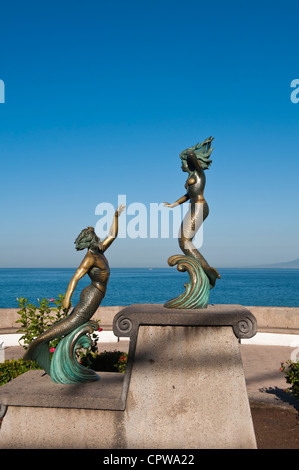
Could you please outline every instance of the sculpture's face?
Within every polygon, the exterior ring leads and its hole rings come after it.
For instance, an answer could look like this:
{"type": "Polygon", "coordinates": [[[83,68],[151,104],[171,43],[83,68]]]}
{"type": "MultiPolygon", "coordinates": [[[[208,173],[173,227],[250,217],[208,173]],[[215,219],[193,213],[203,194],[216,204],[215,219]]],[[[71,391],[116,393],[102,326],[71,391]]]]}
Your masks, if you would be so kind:
{"type": "Polygon", "coordinates": [[[186,160],[182,160],[182,164],[181,167],[183,172],[188,172],[188,166],[186,160]]]}

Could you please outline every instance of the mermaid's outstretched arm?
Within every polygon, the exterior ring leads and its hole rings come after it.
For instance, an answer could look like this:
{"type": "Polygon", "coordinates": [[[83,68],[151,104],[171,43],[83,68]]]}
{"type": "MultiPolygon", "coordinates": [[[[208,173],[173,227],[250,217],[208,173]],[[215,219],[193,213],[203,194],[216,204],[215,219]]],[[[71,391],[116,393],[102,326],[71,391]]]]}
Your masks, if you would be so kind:
{"type": "Polygon", "coordinates": [[[93,259],[88,252],[73,276],[70,281],[64,299],[62,303],[63,308],[68,309],[70,308],[71,304],[70,300],[79,280],[85,276],[90,268],[92,267],[93,263],[93,259]]]}
{"type": "Polygon", "coordinates": [[[167,207],[172,208],[184,203],[185,202],[189,200],[190,198],[188,194],[186,194],[180,198],[175,202],[171,204],[164,202],[164,206],[167,207]]]}
{"type": "Polygon", "coordinates": [[[112,224],[110,228],[109,234],[103,242],[101,242],[101,248],[103,252],[107,250],[108,248],[116,238],[118,233],[118,219],[120,215],[124,210],[126,206],[121,204],[116,211],[114,215],[114,218],[112,224]]]}

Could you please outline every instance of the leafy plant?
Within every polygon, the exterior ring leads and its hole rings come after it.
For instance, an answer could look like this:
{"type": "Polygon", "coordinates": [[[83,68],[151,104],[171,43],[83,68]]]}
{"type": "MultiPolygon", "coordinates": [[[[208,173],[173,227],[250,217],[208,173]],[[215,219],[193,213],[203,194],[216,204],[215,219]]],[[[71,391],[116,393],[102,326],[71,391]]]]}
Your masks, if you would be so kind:
{"type": "Polygon", "coordinates": [[[285,391],[292,394],[292,395],[298,399],[299,399],[299,362],[296,362],[289,360],[284,363],[281,363],[281,365],[280,370],[285,373],[286,382],[292,386],[288,388],[285,391]]]}
{"type": "Polygon", "coordinates": [[[101,353],[97,352],[88,352],[85,356],[81,357],[81,364],[85,367],[89,368],[96,371],[117,372],[124,372],[125,370],[125,367],[121,358],[125,358],[126,354],[120,351],[105,351],[101,353]],[[124,370],[120,370],[120,364],[124,369],[124,370]]]}
{"type": "MultiPolygon", "coordinates": [[[[43,298],[41,301],[37,298],[39,305],[37,306],[29,302],[28,299],[23,298],[17,299],[19,304],[20,309],[17,313],[22,317],[15,323],[21,323],[21,328],[16,332],[23,333],[19,341],[20,345],[21,340],[24,348],[27,349],[32,341],[50,327],[68,315],[68,311],[62,307],[63,295],[59,294],[58,299],[47,299],[43,298]],[[52,307],[54,303],[56,307],[52,307]]],[[[61,339],[59,338],[50,342],[50,348],[55,348],[61,339]]]]}
{"type": "Polygon", "coordinates": [[[30,370],[35,370],[39,369],[36,363],[32,361],[24,361],[21,359],[17,360],[6,360],[2,363],[0,363],[0,386],[5,384],[11,380],[24,373],[30,370]]]}

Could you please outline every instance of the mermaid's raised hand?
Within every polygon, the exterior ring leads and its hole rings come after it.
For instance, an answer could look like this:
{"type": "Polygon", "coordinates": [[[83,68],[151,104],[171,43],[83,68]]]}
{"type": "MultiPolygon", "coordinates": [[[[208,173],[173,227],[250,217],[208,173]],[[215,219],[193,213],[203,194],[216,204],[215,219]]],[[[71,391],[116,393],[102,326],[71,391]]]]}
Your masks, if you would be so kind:
{"type": "Polygon", "coordinates": [[[126,206],[126,205],[121,204],[116,211],[115,215],[120,216],[123,211],[125,210],[126,206]]]}

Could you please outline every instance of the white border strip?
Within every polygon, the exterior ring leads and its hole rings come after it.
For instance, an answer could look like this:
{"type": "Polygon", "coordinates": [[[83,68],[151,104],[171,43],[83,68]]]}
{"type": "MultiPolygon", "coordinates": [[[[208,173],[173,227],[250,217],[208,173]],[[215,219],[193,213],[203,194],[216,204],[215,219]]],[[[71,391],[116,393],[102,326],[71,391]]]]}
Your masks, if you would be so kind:
{"type": "MultiPolygon", "coordinates": [[[[0,335],[0,346],[2,349],[7,347],[20,346],[20,345],[19,341],[22,335],[23,334],[2,334],[4,335],[0,335]]],[[[117,343],[121,338],[116,337],[112,331],[102,331],[100,332],[96,332],[94,333],[98,335],[99,342],[102,343],[110,342],[113,343],[113,342],[117,343]]],[[[129,339],[127,338],[123,338],[124,339],[129,339]]]]}
{"type": "MultiPolygon", "coordinates": [[[[266,333],[257,333],[253,338],[247,339],[242,339],[241,344],[257,345],[276,346],[286,346],[295,348],[299,347],[299,335],[286,334],[266,333]]],[[[22,335],[20,334],[5,334],[0,336],[0,344],[3,348],[15,346],[19,346],[19,340],[22,335]]],[[[116,337],[112,331],[102,331],[98,333],[99,338],[99,342],[103,343],[108,342],[114,342],[116,343],[120,340],[129,338],[120,338],[116,337]]]]}
{"type": "Polygon", "coordinates": [[[20,346],[19,342],[18,342],[22,335],[23,334],[3,334],[5,335],[0,335],[0,344],[2,344],[2,348],[10,347],[15,346],[20,346]]]}
{"type": "Polygon", "coordinates": [[[241,344],[259,345],[272,346],[286,346],[295,348],[299,347],[299,335],[286,334],[268,333],[257,333],[255,336],[249,339],[242,339],[241,344]]]}

